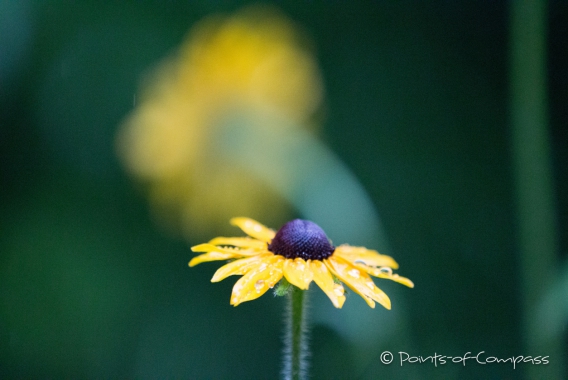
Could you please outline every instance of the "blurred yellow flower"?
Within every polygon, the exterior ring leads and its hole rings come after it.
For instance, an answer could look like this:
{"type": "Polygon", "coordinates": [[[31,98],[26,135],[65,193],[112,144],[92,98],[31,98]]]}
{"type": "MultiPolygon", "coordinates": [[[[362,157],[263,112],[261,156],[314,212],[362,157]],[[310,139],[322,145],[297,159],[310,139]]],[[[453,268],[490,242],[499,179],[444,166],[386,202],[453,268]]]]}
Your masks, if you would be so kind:
{"type": "MultiPolygon", "coordinates": [[[[194,27],[176,55],[163,63],[147,85],[139,105],[127,119],[121,129],[118,140],[119,153],[129,171],[148,185],[150,198],[155,210],[163,217],[176,219],[176,224],[193,233],[204,233],[236,214],[262,215],[268,204],[276,221],[288,207],[277,192],[247,169],[222,154],[223,146],[219,141],[227,138],[227,132],[245,122],[250,127],[262,130],[294,126],[307,127],[321,103],[322,91],[320,76],[314,58],[302,44],[302,39],[291,23],[273,10],[259,7],[247,9],[231,17],[213,17],[203,20],[194,27]],[[288,119],[291,123],[278,123],[270,121],[277,118],[288,119]],[[272,119],[265,115],[278,115],[272,119]]],[[[247,149],[254,150],[256,145],[252,142],[247,149]]]]}
{"type": "Polygon", "coordinates": [[[207,243],[192,247],[193,252],[206,252],[190,260],[190,267],[209,261],[228,260],[237,259],[217,269],[211,281],[218,282],[232,275],[243,275],[234,285],[230,303],[235,306],[260,297],[284,277],[288,282],[302,290],[308,289],[312,280],[324,291],[336,308],[341,308],[345,300],[344,289],[341,283],[334,281],[333,275],[362,297],[372,309],[376,301],[389,310],[392,306],[389,297],[376,286],[370,275],[391,280],[410,287],[415,286],[410,280],[391,272],[399,266],[391,257],[363,247],[353,247],[348,245],[332,246],[323,230],[313,222],[298,219],[287,222],[277,233],[250,218],[232,218],[231,223],[241,228],[250,237],[217,237],[207,243]]]}

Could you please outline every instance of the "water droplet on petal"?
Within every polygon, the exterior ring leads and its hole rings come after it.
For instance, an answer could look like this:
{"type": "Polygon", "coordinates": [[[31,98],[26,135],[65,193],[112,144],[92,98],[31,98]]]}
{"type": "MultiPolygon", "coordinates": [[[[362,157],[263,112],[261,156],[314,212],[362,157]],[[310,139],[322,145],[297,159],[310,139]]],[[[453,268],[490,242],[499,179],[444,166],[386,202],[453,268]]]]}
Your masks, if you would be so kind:
{"type": "Polygon", "coordinates": [[[338,296],[343,296],[344,292],[344,289],[340,286],[339,285],[334,287],[334,293],[338,296]]]}
{"type": "Polygon", "coordinates": [[[392,269],[388,267],[381,267],[380,270],[383,273],[390,275],[392,275],[392,269]]]}
{"type": "Polygon", "coordinates": [[[255,288],[258,294],[259,293],[260,293],[264,285],[265,281],[263,280],[258,280],[255,284],[255,288]]]}
{"type": "Polygon", "coordinates": [[[267,268],[267,264],[266,263],[262,263],[259,267],[258,270],[261,271],[262,271],[267,268]]]}
{"type": "Polygon", "coordinates": [[[360,273],[359,270],[356,269],[352,269],[346,273],[350,274],[349,275],[355,278],[359,278],[360,273]]]}
{"type": "Polygon", "coordinates": [[[375,285],[373,281],[369,281],[365,283],[367,284],[366,285],[372,290],[375,288],[375,285]]]}

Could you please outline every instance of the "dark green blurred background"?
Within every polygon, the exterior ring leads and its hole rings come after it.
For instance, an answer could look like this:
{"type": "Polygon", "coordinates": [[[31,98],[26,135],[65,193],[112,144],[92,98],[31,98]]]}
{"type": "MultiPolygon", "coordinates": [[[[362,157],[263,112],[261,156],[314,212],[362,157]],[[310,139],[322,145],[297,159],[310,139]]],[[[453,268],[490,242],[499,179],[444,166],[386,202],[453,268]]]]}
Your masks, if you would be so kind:
{"type": "MultiPolygon", "coordinates": [[[[232,309],[228,302],[233,280],[211,285],[212,266],[188,270],[191,243],[160,231],[151,220],[144,192],[124,172],[115,154],[114,140],[118,126],[131,109],[142,76],[180,44],[193,23],[214,12],[233,12],[247,3],[226,1],[79,2],[0,1],[0,378],[275,378],[279,373],[283,300],[268,296],[232,309]]],[[[312,40],[325,82],[326,105],[322,138],[356,174],[380,212],[392,250],[402,269],[400,273],[414,280],[416,289],[396,292],[392,302],[406,305],[405,337],[377,343],[377,350],[404,351],[414,355],[460,355],[482,351],[501,358],[520,355],[548,355],[552,353],[527,351],[522,322],[523,300],[510,119],[510,4],[502,1],[373,2],[323,1],[298,2],[285,1],[277,4],[284,14],[303,27],[312,40]]],[[[568,1],[551,1],[547,13],[547,72],[549,127],[558,272],[568,250],[568,180],[568,1]]],[[[384,366],[374,353],[369,359],[329,326],[315,325],[312,330],[313,378],[385,378],[506,379],[529,378],[526,363],[515,370],[509,365],[384,366]]],[[[561,335],[565,350],[568,307],[566,307],[561,335]]],[[[552,361],[565,364],[562,349],[552,361]]],[[[388,294],[397,287],[380,283],[388,294]]],[[[363,301],[351,296],[346,305],[363,301]]],[[[378,308],[368,313],[388,313],[378,308]]]]}

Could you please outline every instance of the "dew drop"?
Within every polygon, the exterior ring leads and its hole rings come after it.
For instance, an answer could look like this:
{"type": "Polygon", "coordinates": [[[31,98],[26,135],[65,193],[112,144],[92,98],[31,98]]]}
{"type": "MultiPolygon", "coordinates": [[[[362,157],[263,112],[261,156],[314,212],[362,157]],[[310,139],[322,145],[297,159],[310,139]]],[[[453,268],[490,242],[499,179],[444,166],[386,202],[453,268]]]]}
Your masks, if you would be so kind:
{"type": "Polygon", "coordinates": [[[356,269],[352,269],[346,273],[350,274],[349,275],[355,278],[359,278],[360,273],[359,270],[356,269]]]}
{"type": "Polygon", "coordinates": [[[334,293],[338,296],[343,296],[344,292],[343,288],[339,286],[336,286],[334,289],[334,293]]]}
{"type": "Polygon", "coordinates": [[[255,284],[255,288],[258,294],[259,293],[260,293],[264,285],[265,281],[263,280],[258,280],[255,284]]]}
{"type": "Polygon", "coordinates": [[[267,264],[265,263],[263,263],[259,266],[258,271],[262,271],[267,268],[267,264]]]}
{"type": "Polygon", "coordinates": [[[381,266],[380,271],[385,274],[392,275],[392,269],[388,267],[382,267],[381,266]]]}
{"type": "Polygon", "coordinates": [[[375,287],[375,285],[373,281],[370,281],[366,282],[367,287],[369,287],[372,291],[375,287]]]}

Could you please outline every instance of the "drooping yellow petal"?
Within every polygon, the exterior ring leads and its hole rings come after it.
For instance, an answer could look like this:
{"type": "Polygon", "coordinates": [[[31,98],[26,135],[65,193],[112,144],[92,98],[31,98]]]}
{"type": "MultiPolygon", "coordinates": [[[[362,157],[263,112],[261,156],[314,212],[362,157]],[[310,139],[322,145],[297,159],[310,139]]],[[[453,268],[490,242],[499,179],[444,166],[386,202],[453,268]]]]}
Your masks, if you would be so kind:
{"type": "Polygon", "coordinates": [[[271,254],[265,254],[236,260],[221,267],[216,271],[210,282],[218,282],[232,275],[244,275],[250,270],[256,267],[260,267],[263,265],[268,265],[271,258],[275,255],[271,254]]]}
{"type": "Polygon", "coordinates": [[[262,249],[267,247],[266,243],[258,240],[245,237],[217,237],[208,242],[209,244],[219,246],[227,245],[241,248],[258,249],[262,249]]]}
{"type": "Polygon", "coordinates": [[[410,279],[397,275],[399,274],[392,273],[392,269],[388,267],[384,267],[380,268],[372,267],[360,264],[355,264],[356,267],[361,269],[373,276],[380,278],[388,279],[402,284],[408,287],[413,288],[414,284],[410,279]]]}
{"type": "Polygon", "coordinates": [[[303,290],[307,290],[313,278],[313,274],[309,264],[301,258],[297,258],[293,260],[291,259],[286,259],[283,266],[284,274],[285,278],[292,284],[303,290]]]}
{"type": "Polygon", "coordinates": [[[390,267],[394,269],[398,269],[398,264],[393,258],[387,255],[383,255],[374,250],[370,250],[364,247],[357,247],[346,245],[341,245],[336,248],[334,254],[353,264],[360,262],[366,264],[364,265],[379,267],[390,267]]]}
{"type": "Polygon", "coordinates": [[[254,238],[262,241],[269,244],[275,235],[274,231],[266,227],[260,223],[252,219],[243,217],[237,217],[231,219],[230,223],[240,228],[248,235],[254,238]]]}
{"type": "Polygon", "coordinates": [[[224,260],[228,260],[236,257],[233,253],[220,252],[216,251],[212,251],[195,257],[189,262],[189,267],[192,267],[204,262],[224,260]]]}
{"type": "Polygon", "coordinates": [[[389,310],[391,309],[391,303],[389,298],[382,290],[377,287],[367,273],[355,267],[348,262],[334,255],[324,260],[324,262],[331,272],[358,294],[366,301],[372,309],[375,305],[373,300],[379,303],[389,310]]]}
{"type": "Polygon", "coordinates": [[[237,281],[234,285],[230,303],[235,306],[236,306],[243,302],[253,300],[263,295],[266,291],[274,286],[283,277],[283,267],[284,257],[275,255],[268,260],[257,264],[258,266],[249,270],[246,274],[237,281]]]}
{"type": "Polygon", "coordinates": [[[330,272],[324,263],[318,260],[313,261],[309,261],[310,268],[312,272],[313,276],[313,280],[324,292],[330,299],[336,308],[342,308],[343,304],[345,301],[344,289],[342,285],[334,282],[330,272]]]}

